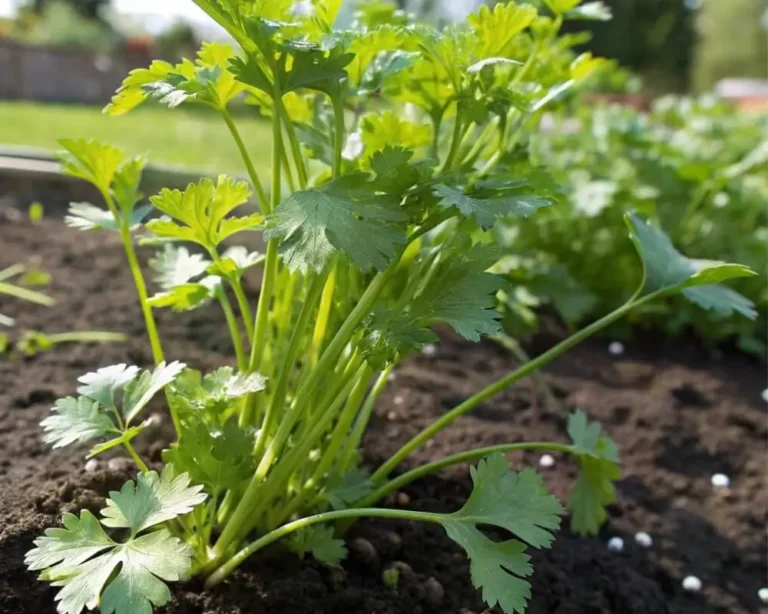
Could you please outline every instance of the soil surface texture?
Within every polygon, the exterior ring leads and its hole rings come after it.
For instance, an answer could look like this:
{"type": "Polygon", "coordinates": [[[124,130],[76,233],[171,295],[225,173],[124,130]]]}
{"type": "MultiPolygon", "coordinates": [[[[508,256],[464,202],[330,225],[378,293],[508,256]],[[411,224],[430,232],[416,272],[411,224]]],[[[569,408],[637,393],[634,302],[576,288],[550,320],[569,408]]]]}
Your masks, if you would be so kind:
{"type": "MultiPolygon", "coordinates": [[[[561,530],[551,551],[533,552],[535,568],[529,614],[760,614],[759,589],[766,585],[766,405],[760,394],[766,385],[765,366],[735,353],[713,354],[690,341],[654,339],[629,341],[624,356],[610,356],[605,339],[590,342],[555,362],[545,373],[560,407],[545,403],[526,379],[443,432],[409,461],[412,465],[478,446],[520,441],[565,440],[567,410],[578,407],[600,422],[621,448],[623,473],[618,499],[599,538],[581,538],[561,530]],[[719,491],[709,482],[714,472],[730,475],[731,488],[719,491]],[[681,581],[690,574],[702,579],[701,592],[685,592],[681,581]],[[609,552],[606,543],[614,535],[625,539],[623,552],[609,552]],[[654,541],[648,549],[635,543],[637,531],[649,532],[654,541]]],[[[123,362],[149,366],[151,359],[132,283],[116,234],[75,232],[50,219],[37,225],[0,219],[0,268],[36,257],[53,278],[49,292],[59,303],[52,309],[0,299],[0,312],[17,317],[19,330],[34,329],[51,333],[90,329],[121,331],[131,337],[125,344],[63,345],[36,356],[0,361],[0,614],[53,614],[55,591],[25,570],[22,558],[45,527],[58,526],[62,511],[100,510],[105,496],[135,474],[132,465],[121,458],[99,460],[95,472],[84,471],[84,449],[51,450],[43,444],[39,424],[57,398],[75,393],[77,377],[98,367],[123,362]]],[[[209,594],[196,582],[173,586],[173,601],[162,612],[176,614],[491,614],[471,584],[467,557],[437,526],[373,520],[360,522],[348,537],[350,556],[339,570],[330,570],[310,560],[299,562],[276,545],[249,561],[224,584],[209,594]],[[382,572],[393,565],[402,571],[396,591],[383,585],[382,572]]],[[[381,398],[365,443],[366,465],[381,462],[421,428],[517,364],[509,354],[492,343],[470,344],[445,333],[434,357],[418,356],[402,366],[381,398]]],[[[159,324],[168,357],[204,370],[231,363],[231,348],[217,311],[213,308],[182,315],[159,311],[159,324]]],[[[387,505],[434,511],[458,510],[471,489],[466,465],[413,484],[387,501],[387,505]]],[[[554,493],[564,499],[577,471],[569,459],[557,457],[555,466],[541,470],[554,493]]],[[[137,445],[156,465],[172,431],[166,417],[151,437],[145,434],[137,445]]],[[[510,456],[515,467],[539,463],[538,454],[510,456]]],[[[533,354],[547,346],[541,339],[529,349],[533,354]]],[[[258,279],[250,281],[250,293],[257,292],[258,279]]]]}

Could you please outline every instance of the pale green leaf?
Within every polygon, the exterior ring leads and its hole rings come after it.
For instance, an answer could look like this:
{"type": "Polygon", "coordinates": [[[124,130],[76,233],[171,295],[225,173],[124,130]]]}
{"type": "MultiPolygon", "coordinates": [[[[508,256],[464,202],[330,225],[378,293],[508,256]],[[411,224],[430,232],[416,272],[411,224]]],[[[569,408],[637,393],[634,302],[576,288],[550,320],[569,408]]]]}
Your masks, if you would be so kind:
{"type": "Polygon", "coordinates": [[[190,486],[190,477],[186,474],[176,475],[172,466],[166,466],[160,476],[154,471],[137,475],[137,481],[128,481],[119,492],[111,491],[106,508],[102,510],[102,524],[108,527],[130,529],[133,534],[190,512],[207,498],[200,485],[190,486]]]}
{"type": "Polygon", "coordinates": [[[323,495],[324,499],[329,503],[334,510],[346,509],[372,492],[372,484],[367,473],[360,469],[355,468],[341,475],[336,474],[330,477],[323,495]]]}
{"type": "Polygon", "coordinates": [[[166,291],[155,294],[146,301],[153,308],[170,308],[178,312],[185,312],[200,307],[215,297],[218,290],[221,286],[221,277],[207,276],[198,282],[181,284],[173,287],[166,291]]]}
{"type": "Polygon", "coordinates": [[[82,139],[60,139],[59,144],[66,150],[58,154],[64,172],[69,175],[80,178],[93,184],[103,191],[108,191],[114,179],[116,174],[124,159],[124,154],[120,149],[99,141],[82,139]]]}
{"type": "Polygon", "coordinates": [[[610,21],[612,18],[611,8],[601,1],[595,1],[593,2],[588,2],[567,11],[565,15],[566,19],[596,21],[610,21]]]}
{"type": "Polygon", "coordinates": [[[94,372],[89,373],[78,378],[78,382],[82,384],[77,390],[78,394],[97,401],[106,408],[117,408],[116,394],[137,377],[140,370],[137,366],[130,366],[123,363],[101,368],[94,372]]]}
{"type": "Polygon", "coordinates": [[[35,548],[29,551],[25,558],[25,563],[31,571],[38,571],[64,562],[66,567],[74,567],[86,561],[95,555],[115,545],[103,529],[96,518],[89,510],[84,510],[79,517],[70,513],[64,513],[62,520],[65,528],[53,528],[45,530],[45,536],[35,540],[35,548]]]}
{"type": "Polygon", "coordinates": [[[233,210],[247,202],[251,193],[247,183],[237,181],[222,174],[215,184],[208,178],[196,184],[189,184],[184,191],[165,189],[150,199],[155,208],[173,218],[175,222],[167,220],[153,220],[147,224],[147,228],[159,236],[178,238],[195,242],[209,249],[214,248],[223,240],[236,232],[256,228],[261,222],[261,217],[256,214],[241,218],[231,218],[227,217],[233,210]]]}
{"type": "Polygon", "coordinates": [[[149,261],[150,267],[153,271],[153,279],[164,291],[186,283],[206,272],[211,263],[201,254],[192,254],[186,247],[166,244],[161,251],[157,252],[154,258],[149,261]]]}
{"type": "Polygon", "coordinates": [[[52,410],[53,414],[41,422],[45,434],[44,441],[57,449],[75,443],[83,443],[97,438],[120,433],[110,418],[102,409],[98,402],[85,397],[74,398],[69,397],[57,400],[52,410]]]}
{"type": "Polygon", "coordinates": [[[167,364],[162,361],[152,372],[144,371],[135,379],[125,385],[122,410],[127,425],[138,415],[157,393],[174,380],[186,365],[178,361],[167,364]]]}
{"type": "MultiPolygon", "coordinates": [[[[71,203],[69,208],[68,215],[63,219],[68,226],[80,230],[106,230],[119,231],[118,224],[110,211],[101,208],[88,203],[83,202],[81,203],[71,203]]],[[[148,206],[135,208],[132,212],[130,223],[130,229],[134,230],[139,227],[152,209],[148,206]]]]}

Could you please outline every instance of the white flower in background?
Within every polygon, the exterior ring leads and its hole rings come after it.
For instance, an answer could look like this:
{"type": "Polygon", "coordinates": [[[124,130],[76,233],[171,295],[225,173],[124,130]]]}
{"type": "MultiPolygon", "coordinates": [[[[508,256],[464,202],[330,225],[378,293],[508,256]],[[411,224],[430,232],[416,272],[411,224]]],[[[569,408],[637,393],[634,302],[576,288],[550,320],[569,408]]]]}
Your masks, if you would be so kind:
{"type": "Polygon", "coordinates": [[[764,603],[768,604],[768,587],[763,587],[765,588],[762,588],[758,591],[758,595],[761,601],[764,603]]]}
{"type": "Polygon", "coordinates": [[[300,18],[312,18],[315,14],[315,8],[311,0],[297,0],[290,9],[290,13],[295,17],[300,18]]]}
{"type": "Polygon", "coordinates": [[[607,546],[608,550],[612,552],[622,552],[624,548],[624,540],[620,537],[613,537],[608,541],[607,546]]]}
{"type": "Polygon", "coordinates": [[[555,465],[555,461],[554,457],[549,454],[544,454],[539,461],[539,465],[543,468],[550,468],[555,465]]]}
{"type": "Polygon", "coordinates": [[[683,579],[682,585],[683,589],[689,592],[699,592],[702,588],[702,581],[698,577],[690,575],[683,579]]]}
{"type": "Polygon", "coordinates": [[[360,130],[352,133],[348,136],[342,153],[342,157],[347,160],[354,160],[360,157],[364,150],[364,146],[360,130]]]}
{"type": "Polygon", "coordinates": [[[721,473],[717,473],[712,476],[711,481],[712,486],[716,488],[721,488],[725,489],[730,487],[730,478],[726,475],[721,473]]]}
{"type": "Polygon", "coordinates": [[[728,194],[724,192],[720,192],[716,194],[713,200],[714,206],[717,208],[723,208],[727,206],[730,202],[730,198],[728,194]]]}
{"type": "Polygon", "coordinates": [[[768,403],[768,388],[767,388],[762,391],[761,396],[764,402],[768,403]]]}
{"type": "Polygon", "coordinates": [[[608,348],[609,353],[614,356],[619,356],[623,354],[625,350],[624,346],[621,342],[615,341],[610,344],[608,348]]]}
{"type": "Polygon", "coordinates": [[[646,532],[638,532],[635,536],[635,542],[640,546],[644,548],[650,548],[653,544],[653,540],[651,536],[646,532]]]}

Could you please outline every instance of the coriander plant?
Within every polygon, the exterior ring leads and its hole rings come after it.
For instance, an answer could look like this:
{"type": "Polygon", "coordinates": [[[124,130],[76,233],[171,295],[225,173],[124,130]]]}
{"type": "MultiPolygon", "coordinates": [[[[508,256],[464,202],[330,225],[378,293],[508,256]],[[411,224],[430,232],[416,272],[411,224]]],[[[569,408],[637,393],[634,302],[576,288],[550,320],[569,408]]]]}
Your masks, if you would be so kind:
{"type": "Polygon", "coordinates": [[[398,474],[416,448],[474,408],[636,307],[677,291],[706,308],[742,300],[716,282],[753,273],[740,265],[688,260],[676,251],[665,235],[633,214],[626,220],[643,266],[643,281],[630,302],[479,392],[423,430],[369,475],[361,466],[361,443],[376,402],[396,365],[437,337],[431,328],[442,323],[472,342],[500,331],[494,304],[503,279],[490,271],[501,256],[489,231],[501,217],[532,215],[556,202],[557,188],[544,169],[515,176],[508,157],[524,125],[551,101],[579,84],[601,63],[588,56],[575,57],[558,31],[565,18],[606,15],[600,6],[572,0],[550,0],[540,7],[509,2],[471,14],[466,22],[441,31],[410,23],[392,7],[392,24],[381,24],[381,2],[372,13],[363,8],[351,30],[333,30],[340,0],[195,0],[241,47],[205,43],[196,60],[173,65],[161,61],[131,73],[106,112],[124,114],[150,98],[174,106],[199,105],[219,114],[242,154],[248,182],[223,176],[154,195],[146,207],[138,188],[144,159],[126,159],[118,149],[91,140],[63,141],[65,170],[96,185],[108,209],[75,205],[69,223],[85,229],[104,228],[120,233],[137,290],[156,365],[150,370],[119,364],[82,376],[76,396],[59,400],[44,425],[47,440],[55,446],[92,441],[91,456],[121,446],[134,459],[140,475],[110,496],[99,520],[88,512],[64,516],[65,529],[49,529],[28,555],[28,566],[59,587],[59,613],[74,614],[98,606],[108,614],[147,613],[170,599],[166,582],[197,575],[211,588],[225,580],[244,561],[278,539],[295,552],[335,566],[345,557],[343,533],[359,517],[377,517],[437,523],[468,553],[473,581],[489,605],[522,613],[530,596],[528,547],[549,547],[564,510],[533,470],[511,471],[503,453],[518,450],[550,450],[572,455],[581,470],[567,503],[576,532],[595,533],[604,519],[619,474],[617,446],[582,411],[567,422],[571,443],[517,443],[467,451],[398,474]],[[233,365],[205,374],[166,359],[153,309],[189,310],[208,302],[218,303],[233,341],[233,365]],[[456,463],[475,462],[472,493],[463,508],[447,515],[376,506],[383,498],[412,481],[456,463]],[[165,451],[162,474],[150,470],[132,444],[146,426],[140,416],[151,399],[164,391],[178,439],[165,451]],[[272,121],[273,132],[270,181],[254,165],[230,110],[234,100],[244,97],[272,121]],[[159,291],[150,297],[134,248],[134,230],[142,227],[164,245],[151,264],[159,291]],[[263,256],[228,244],[240,232],[261,232],[267,245],[263,256]],[[255,310],[243,288],[242,277],[252,267],[263,268],[263,281],[255,310]],[[478,527],[495,526],[511,534],[507,541],[492,541],[478,527]],[[242,212],[253,198],[258,209],[242,212]]]}

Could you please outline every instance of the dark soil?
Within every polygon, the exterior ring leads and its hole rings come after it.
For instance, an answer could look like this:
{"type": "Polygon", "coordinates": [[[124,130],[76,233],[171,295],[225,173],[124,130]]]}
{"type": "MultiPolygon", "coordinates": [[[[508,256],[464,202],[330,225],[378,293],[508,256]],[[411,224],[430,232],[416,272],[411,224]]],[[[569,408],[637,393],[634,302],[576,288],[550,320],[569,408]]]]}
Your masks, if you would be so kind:
{"type": "MultiPolygon", "coordinates": [[[[624,476],[607,525],[598,538],[579,538],[563,530],[550,551],[533,553],[536,567],[529,614],[743,614],[760,612],[759,589],[766,584],[766,405],[759,397],[766,384],[765,367],[739,355],[712,356],[691,342],[654,340],[631,343],[624,357],[610,357],[605,342],[591,342],[556,362],[546,373],[562,408],[544,407],[535,399],[529,382],[522,382],[444,432],[412,459],[413,464],[476,446],[527,440],[565,440],[566,408],[580,407],[602,423],[622,449],[624,476]],[[689,573],[700,577],[705,587],[700,594],[685,593],[680,582],[689,573]],[[731,475],[732,489],[718,492],[709,483],[716,471],[731,475]],[[636,531],[648,531],[655,540],[650,550],[636,546],[633,537],[636,531]],[[610,536],[623,536],[627,545],[622,553],[610,553],[605,546],[610,536]]],[[[43,528],[58,524],[62,510],[100,509],[104,496],[133,474],[130,464],[101,461],[96,473],[83,472],[83,450],[50,451],[42,442],[39,424],[56,398],[73,393],[77,376],[101,366],[121,362],[148,365],[150,358],[134,293],[117,238],[105,233],[76,233],[51,220],[37,226],[0,220],[0,267],[37,256],[54,278],[49,292],[60,302],[53,310],[0,300],[0,311],[17,315],[20,327],[56,332],[91,328],[121,331],[132,337],[126,344],[62,346],[39,356],[0,361],[0,612],[6,614],[53,614],[55,593],[24,569],[23,556],[43,528]]],[[[217,591],[205,594],[197,583],[175,587],[173,603],[164,612],[176,614],[474,614],[488,613],[471,584],[465,555],[437,528],[401,522],[365,521],[349,537],[350,557],[336,573],[309,561],[299,563],[276,547],[250,561],[217,591]],[[382,571],[393,564],[403,570],[397,591],[382,584],[382,571]]],[[[381,400],[366,445],[367,463],[378,463],[431,420],[514,366],[515,360],[491,343],[472,345],[445,334],[435,357],[417,357],[402,367],[381,400]]],[[[168,356],[205,370],[230,361],[229,342],[214,310],[184,315],[163,314],[159,321],[168,356]]],[[[427,510],[454,510],[463,502],[470,490],[466,467],[458,467],[409,487],[388,503],[427,510]]],[[[576,469],[564,458],[544,475],[555,494],[564,498],[576,469]]],[[[142,441],[142,450],[156,462],[170,429],[165,421],[153,441],[142,441]]],[[[537,455],[512,456],[513,464],[538,463],[537,455]]]]}

